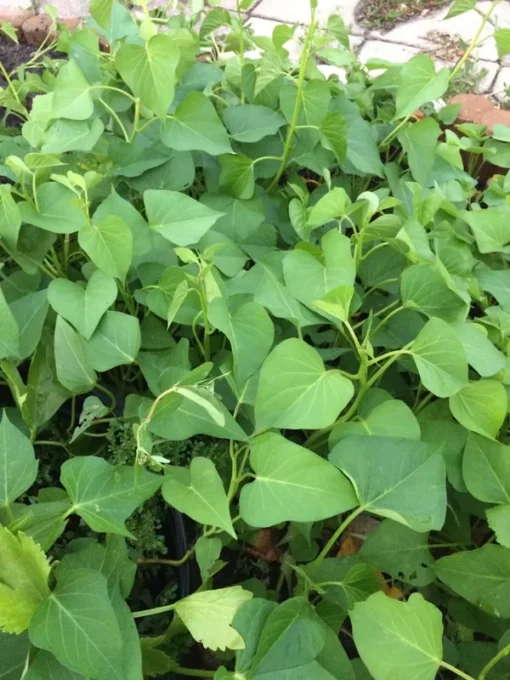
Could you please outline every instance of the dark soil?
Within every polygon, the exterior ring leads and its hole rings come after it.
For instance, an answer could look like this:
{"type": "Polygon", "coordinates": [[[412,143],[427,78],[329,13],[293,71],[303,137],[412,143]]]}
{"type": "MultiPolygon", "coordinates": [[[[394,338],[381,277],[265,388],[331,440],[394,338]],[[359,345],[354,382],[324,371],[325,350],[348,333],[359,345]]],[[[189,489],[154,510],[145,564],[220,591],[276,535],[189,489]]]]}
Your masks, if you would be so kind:
{"type": "Polygon", "coordinates": [[[449,0],[362,0],[358,6],[356,12],[357,21],[362,25],[371,29],[381,29],[388,30],[412,17],[418,17],[425,12],[427,13],[441,7],[449,2],[449,0]]]}
{"type": "MultiPolygon", "coordinates": [[[[0,60],[9,75],[16,68],[29,60],[35,53],[37,48],[23,43],[18,44],[14,43],[4,36],[0,34],[0,60]]],[[[8,85],[2,74],[0,74],[0,87],[4,88],[8,85]]]]}

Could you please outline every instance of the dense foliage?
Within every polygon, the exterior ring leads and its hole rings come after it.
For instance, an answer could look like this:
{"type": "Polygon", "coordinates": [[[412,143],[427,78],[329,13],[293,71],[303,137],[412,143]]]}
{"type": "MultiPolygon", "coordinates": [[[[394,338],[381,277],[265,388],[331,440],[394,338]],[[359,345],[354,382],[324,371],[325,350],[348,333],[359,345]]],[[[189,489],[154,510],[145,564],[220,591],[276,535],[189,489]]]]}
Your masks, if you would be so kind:
{"type": "MultiPolygon", "coordinates": [[[[60,58],[49,59],[47,43],[27,66],[5,77],[0,198],[0,362],[3,408],[0,436],[0,676],[9,680],[141,680],[170,672],[197,677],[274,680],[428,680],[438,676],[495,680],[509,677],[510,620],[510,465],[508,399],[510,380],[510,174],[510,129],[496,125],[490,138],[481,126],[454,123],[459,108],[437,103],[462,65],[437,71],[429,55],[418,55],[404,65],[358,64],[339,16],[319,27],[314,3],[297,67],[286,49],[295,29],[278,25],[271,37],[254,37],[239,15],[219,8],[169,18],[143,11],[139,22],[116,0],[95,0],[88,28],[59,37],[60,58]],[[322,75],[321,61],[345,68],[346,81],[322,75]],[[107,38],[112,50],[101,52],[98,34],[107,38]]],[[[496,29],[498,49],[507,52],[509,29],[496,29]]],[[[457,0],[451,13],[467,10],[474,2],[457,0]]]]}

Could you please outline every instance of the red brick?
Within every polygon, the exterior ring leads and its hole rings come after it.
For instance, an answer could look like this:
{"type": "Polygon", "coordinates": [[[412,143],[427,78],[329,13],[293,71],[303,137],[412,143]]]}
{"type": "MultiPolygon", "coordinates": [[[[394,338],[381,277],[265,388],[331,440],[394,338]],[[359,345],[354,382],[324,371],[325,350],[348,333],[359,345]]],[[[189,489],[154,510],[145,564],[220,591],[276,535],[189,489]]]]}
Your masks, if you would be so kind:
{"type": "Polygon", "coordinates": [[[25,41],[30,45],[39,46],[44,42],[52,26],[52,19],[47,15],[41,15],[33,16],[24,21],[22,25],[22,30],[25,41]]]}
{"type": "Polygon", "coordinates": [[[490,135],[492,134],[494,124],[502,124],[510,126],[510,111],[499,109],[484,95],[466,94],[462,94],[454,97],[450,100],[449,104],[462,104],[457,119],[456,123],[473,123],[486,126],[490,135]]]}
{"type": "Polygon", "coordinates": [[[26,10],[17,10],[19,11],[11,10],[0,10],[0,24],[7,22],[13,25],[17,32],[19,39],[22,35],[21,28],[23,23],[28,19],[33,16],[33,12],[26,10]]]}

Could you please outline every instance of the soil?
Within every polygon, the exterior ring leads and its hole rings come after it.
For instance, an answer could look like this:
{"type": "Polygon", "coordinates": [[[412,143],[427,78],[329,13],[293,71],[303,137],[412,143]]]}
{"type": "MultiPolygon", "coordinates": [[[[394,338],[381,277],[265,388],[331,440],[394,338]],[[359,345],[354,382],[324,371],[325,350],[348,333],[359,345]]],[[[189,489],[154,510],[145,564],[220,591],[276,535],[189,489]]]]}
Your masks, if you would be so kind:
{"type": "MultiPolygon", "coordinates": [[[[0,60],[8,74],[10,73],[20,65],[28,61],[35,53],[38,48],[22,43],[17,44],[0,34],[0,60]]],[[[0,75],[0,86],[4,88],[7,86],[7,82],[1,73],[0,75]]]]}
{"type": "Polygon", "coordinates": [[[410,18],[425,15],[432,11],[441,7],[449,2],[449,0],[407,0],[403,2],[400,0],[363,0],[359,4],[356,11],[356,18],[359,23],[364,26],[371,29],[380,29],[389,30],[398,24],[406,21],[410,18]]]}

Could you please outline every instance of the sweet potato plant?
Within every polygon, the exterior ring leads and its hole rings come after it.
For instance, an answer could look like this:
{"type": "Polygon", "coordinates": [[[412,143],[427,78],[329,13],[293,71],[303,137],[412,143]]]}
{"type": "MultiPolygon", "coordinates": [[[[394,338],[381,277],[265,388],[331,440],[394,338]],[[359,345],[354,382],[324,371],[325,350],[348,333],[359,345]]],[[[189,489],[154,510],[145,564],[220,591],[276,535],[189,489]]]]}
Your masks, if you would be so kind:
{"type": "MultiPolygon", "coordinates": [[[[497,124],[491,137],[482,126],[454,123],[459,109],[440,100],[477,41],[453,69],[437,68],[426,54],[398,66],[379,61],[361,66],[349,48],[348,32],[338,15],[319,23],[313,1],[309,29],[277,26],[271,37],[255,37],[242,13],[250,3],[242,0],[234,13],[193,2],[193,15],[168,16],[142,8],[137,18],[115,0],[95,0],[87,27],[59,37],[60,58],[48,59],[48,41],[27,65],[8,75],[0,99],[4,112],[0,151],[0,376],[0,677],[9,680],[122,680],[182,676],[223,680],[431,680],[436,677],[493,680],[509,678],[510,626],[510,482],[509,413],[510,360],[510,129],[497,124]],[[182,541],[143,553],[132,520],[155,510],[179,522],[182,541]],[[164,604],[139,583],[149,572],[168,585],[185,568],[188,585],[164,604]],[[133,443],[120,464],[104,454],[112,423],[133,443]],[[194,455],[177,460],[168,454],[180,441],[194,447],[194,455]],[[301,39],[300,63],[290,61],[287,45],[301,39]],[[345,77],[323,76],[322,63],[340,66],[345,77]],[[490,182],[479,180],[490,161],[490,182]],[[217,445],[224,458],[207,455],[217,445]]],[[[510,52],[509,29],[495,27],[499,54],[510,52]]],[[[475,3],[456,0],[450,14],[468,10],[475,3]]],[[[497,0],[480,21],[488,23],[497,0]]]]}

